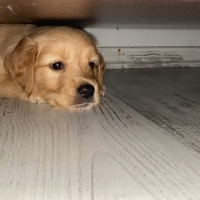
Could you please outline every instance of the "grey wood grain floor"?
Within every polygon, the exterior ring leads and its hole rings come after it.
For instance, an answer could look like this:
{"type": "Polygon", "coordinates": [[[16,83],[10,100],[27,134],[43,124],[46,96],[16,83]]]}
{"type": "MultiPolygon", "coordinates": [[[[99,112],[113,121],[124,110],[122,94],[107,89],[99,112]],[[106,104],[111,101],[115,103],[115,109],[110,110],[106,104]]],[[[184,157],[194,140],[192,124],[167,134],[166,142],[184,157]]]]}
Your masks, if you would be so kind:
{"type": "Polygon", "coordinates": [[[32,104],[18,100],[13,100],[4,98],[0,98],[0,200],[112,200],[189,200],[200,200],[200,107],[200,68],[185,68],[175,69],[141,69],[107,70],[105,80],[107,88],[107,93],[101,105],[88,112],[78,113],[70,113],[55,110],[46,105],[40,105],[32,104]]]}

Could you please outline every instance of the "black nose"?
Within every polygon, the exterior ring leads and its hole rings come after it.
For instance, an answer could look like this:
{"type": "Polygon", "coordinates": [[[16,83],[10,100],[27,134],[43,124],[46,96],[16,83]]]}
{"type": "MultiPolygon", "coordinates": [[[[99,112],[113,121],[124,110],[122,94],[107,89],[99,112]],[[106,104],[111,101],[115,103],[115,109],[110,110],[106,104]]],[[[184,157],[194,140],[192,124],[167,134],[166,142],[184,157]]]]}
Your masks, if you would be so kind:
{"type": "Polygon", "coordinates": [[[83,98],[88,99],[94,95],[94,92],[95,90],[93,86],[89,84],[85,85],[83,85],[77,89],[78,92],[83,98]]]}

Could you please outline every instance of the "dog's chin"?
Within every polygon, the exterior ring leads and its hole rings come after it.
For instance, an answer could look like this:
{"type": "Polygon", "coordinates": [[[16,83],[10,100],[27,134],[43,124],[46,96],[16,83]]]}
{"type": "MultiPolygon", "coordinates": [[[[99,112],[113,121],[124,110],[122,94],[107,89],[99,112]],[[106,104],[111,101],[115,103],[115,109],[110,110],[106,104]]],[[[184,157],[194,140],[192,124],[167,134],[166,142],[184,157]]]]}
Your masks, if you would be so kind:
{"type": "Polygon", "coordinates": [[[77,104],[70,106],[68,110],[71,111],[79,111],[77,112],[81,111],[85,111],[89,110],[98,104],[93,103],[90,103],[87,102],[83,103],[77,104]]]}
{"type": "Polygon", "coordinates": [[[77,102],[76,100],[76,103],[71,106],[71,109],[68,110],[75,111],[87,111],[100,104],[100,97],[99,99],[96,95],[96,97],[89,99],[83,101],[83,98],[81,101],[80,98],[77,102]]]}
{"type": "Polygon", "coordinates": [[[95,97],[87,99],[88,100],[82,99],[76,99],[76,100],[72,106],[72,103],[68,109],[70,111],[86,111],[91,109],[96,106],[100,104],[100,97],[96,96],[95,97]]]}

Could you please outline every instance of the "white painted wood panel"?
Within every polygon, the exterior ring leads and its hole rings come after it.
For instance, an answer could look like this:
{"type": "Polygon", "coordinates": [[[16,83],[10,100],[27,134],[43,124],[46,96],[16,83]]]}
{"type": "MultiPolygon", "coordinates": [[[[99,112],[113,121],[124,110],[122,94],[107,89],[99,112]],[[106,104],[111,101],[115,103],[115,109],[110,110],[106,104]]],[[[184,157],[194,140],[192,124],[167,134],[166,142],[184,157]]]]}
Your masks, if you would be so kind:
{"type": "Polygon", "coordinates": [[[182,47],[188,46],[193,47],[199,47],[200,45],[200,30],[198,29],[137,29],[121,29],[115,28],[117,29],[111,28],[86,28],[86,32],[87,31],[91,33],[98,39],[99,45],[101,47],[163,47],[175,47],[173,46],[182,47]]]}
{"type": "Polygon", "coordinates": [[[142,47],[133,47],[129,48],[125,47],[101,47],[100,50],[106,62],[107,69],[124,68],[143,68],[178,67],[200,67],[200,48],[198,47],[194,48],[194,47],[142,47]]]}
{"type": "Polygon", "coordinates": [[[107,68],[131,68],[174,67],[199,67],[200,65],[199,59],[200,51],[200,29],[114,29],[90,28],[86,28],[86,32],[87,31],[95,36],[98,42],[99,47],[104,57],[107,64],[107,68]]]}
{"type": "MultiPolygon", "coordinates": [[[[104,98],[102,105],[88,112],[78,113],[71,113],[55,110],[45,105],[32,104],[18,100],[13,100],[4,98],[0,98],[0,192],[2,200],[88,200],[112,200],[116,199],[133,200],[196,200],[200,199],[200,153],[193,148],[191,144],[187,144],[188,139],[180,140],[176,135],[183,130],[188,136],[196,138],[192,143],[198,146],[200,129],[194,129],[193,124],[198,123],[199,111],[192,117],[191,113],[199,106],[198,71],[191,73],[187,72],[175,71],[172,80],[169,75],[159,86],[162,92],[162,87],[169,92],[160,94],[159,98],[166,101],[166,105],[174,104],[174,116],[179,115],[191,121],[191,126],[184,130],[184,123],[179,128],[175,126],[172,131],[162,126],[163,118],[158,118],[159,124],[152,120],[154,115],[152,111],[152,118],[145,118],[145,113],[150,114],[153,107],[149,102],[147,97],[157,104],[157,112],[163,109],[163,104],[157,100],[154,93],[157,77],[167,77],[167,72],[154,71],[155,77],[149,72],[141,71],[134,77],[131,71],[118,70],[108,71],[106,76],[107,94],[104,98]],[[181,90],[177,87],[178,92],[183,98],[195,101],[191,106],[186,108],[182,114],[178,111],[184,108],[174,101],[170,91],[176,90],[175,80],[181,80],[184,72],[189,74],[187,83],[183,86],[186,90],[181,90]],[[137,106],[142,108],[142,110],[135,109],[133,104],[134,96],[142,100],[141,104],[137,101],[137,106]],[[145,89],[130,90],[142,83],[145,89]],[[123,83],[123,91],[120,87],[120,78],[128,81],[123,83]],[[188,91],[189,97],[184,95],[184,91],[188,91]],[[173,90],[166,87],[170,82],[169,87],[173,86],[173,90]],[[140,82],[135,77],[141,77],[140,82]],[[196,84],[196,88],[191,89],[196,84]],[[164,95],[168,94],[168,98],[164,95]]],[[[171,125],[171,113],[165,111],[165,119],[171,125]]]]}

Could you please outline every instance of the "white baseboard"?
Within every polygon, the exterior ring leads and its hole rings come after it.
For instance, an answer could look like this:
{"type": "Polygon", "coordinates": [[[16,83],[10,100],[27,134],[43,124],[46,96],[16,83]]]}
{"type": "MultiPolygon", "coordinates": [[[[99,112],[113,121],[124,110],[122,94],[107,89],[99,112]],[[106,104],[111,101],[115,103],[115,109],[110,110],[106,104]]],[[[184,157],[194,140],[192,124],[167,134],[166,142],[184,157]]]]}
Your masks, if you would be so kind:
{"type": "Polygon", "coordinates": [[[166,47],[177,46],[175,47],[191,46],[195,47],[200,46],[200,29],[113,29],[93,28],[87,28],[86,31],[87,31],[94,35],[97,39],[100,47],[155,47],[162,46],[166,47]]]}
{"type": "Polygon", "coordinates": [[[124,47],[120,48],[110,47],[102,47],[104,48],[100,48],[100,53],[101,52],[104,58],[106,63],[107,69],[122,68],[144,68],[169,67],[200,67],[200,48],[190,47],[128,47],[130,48],[124,47]]]}
{"type": "Polygon", "coordinates": [[[94,35],[98,41],[100,49],[104,57],[107,64],[107,68],[130,68],[153,67],[200,67],[200,30],[196,29],[130,29],[113,29],[91,28],[87,28],[86,30],[94,35]]]}

